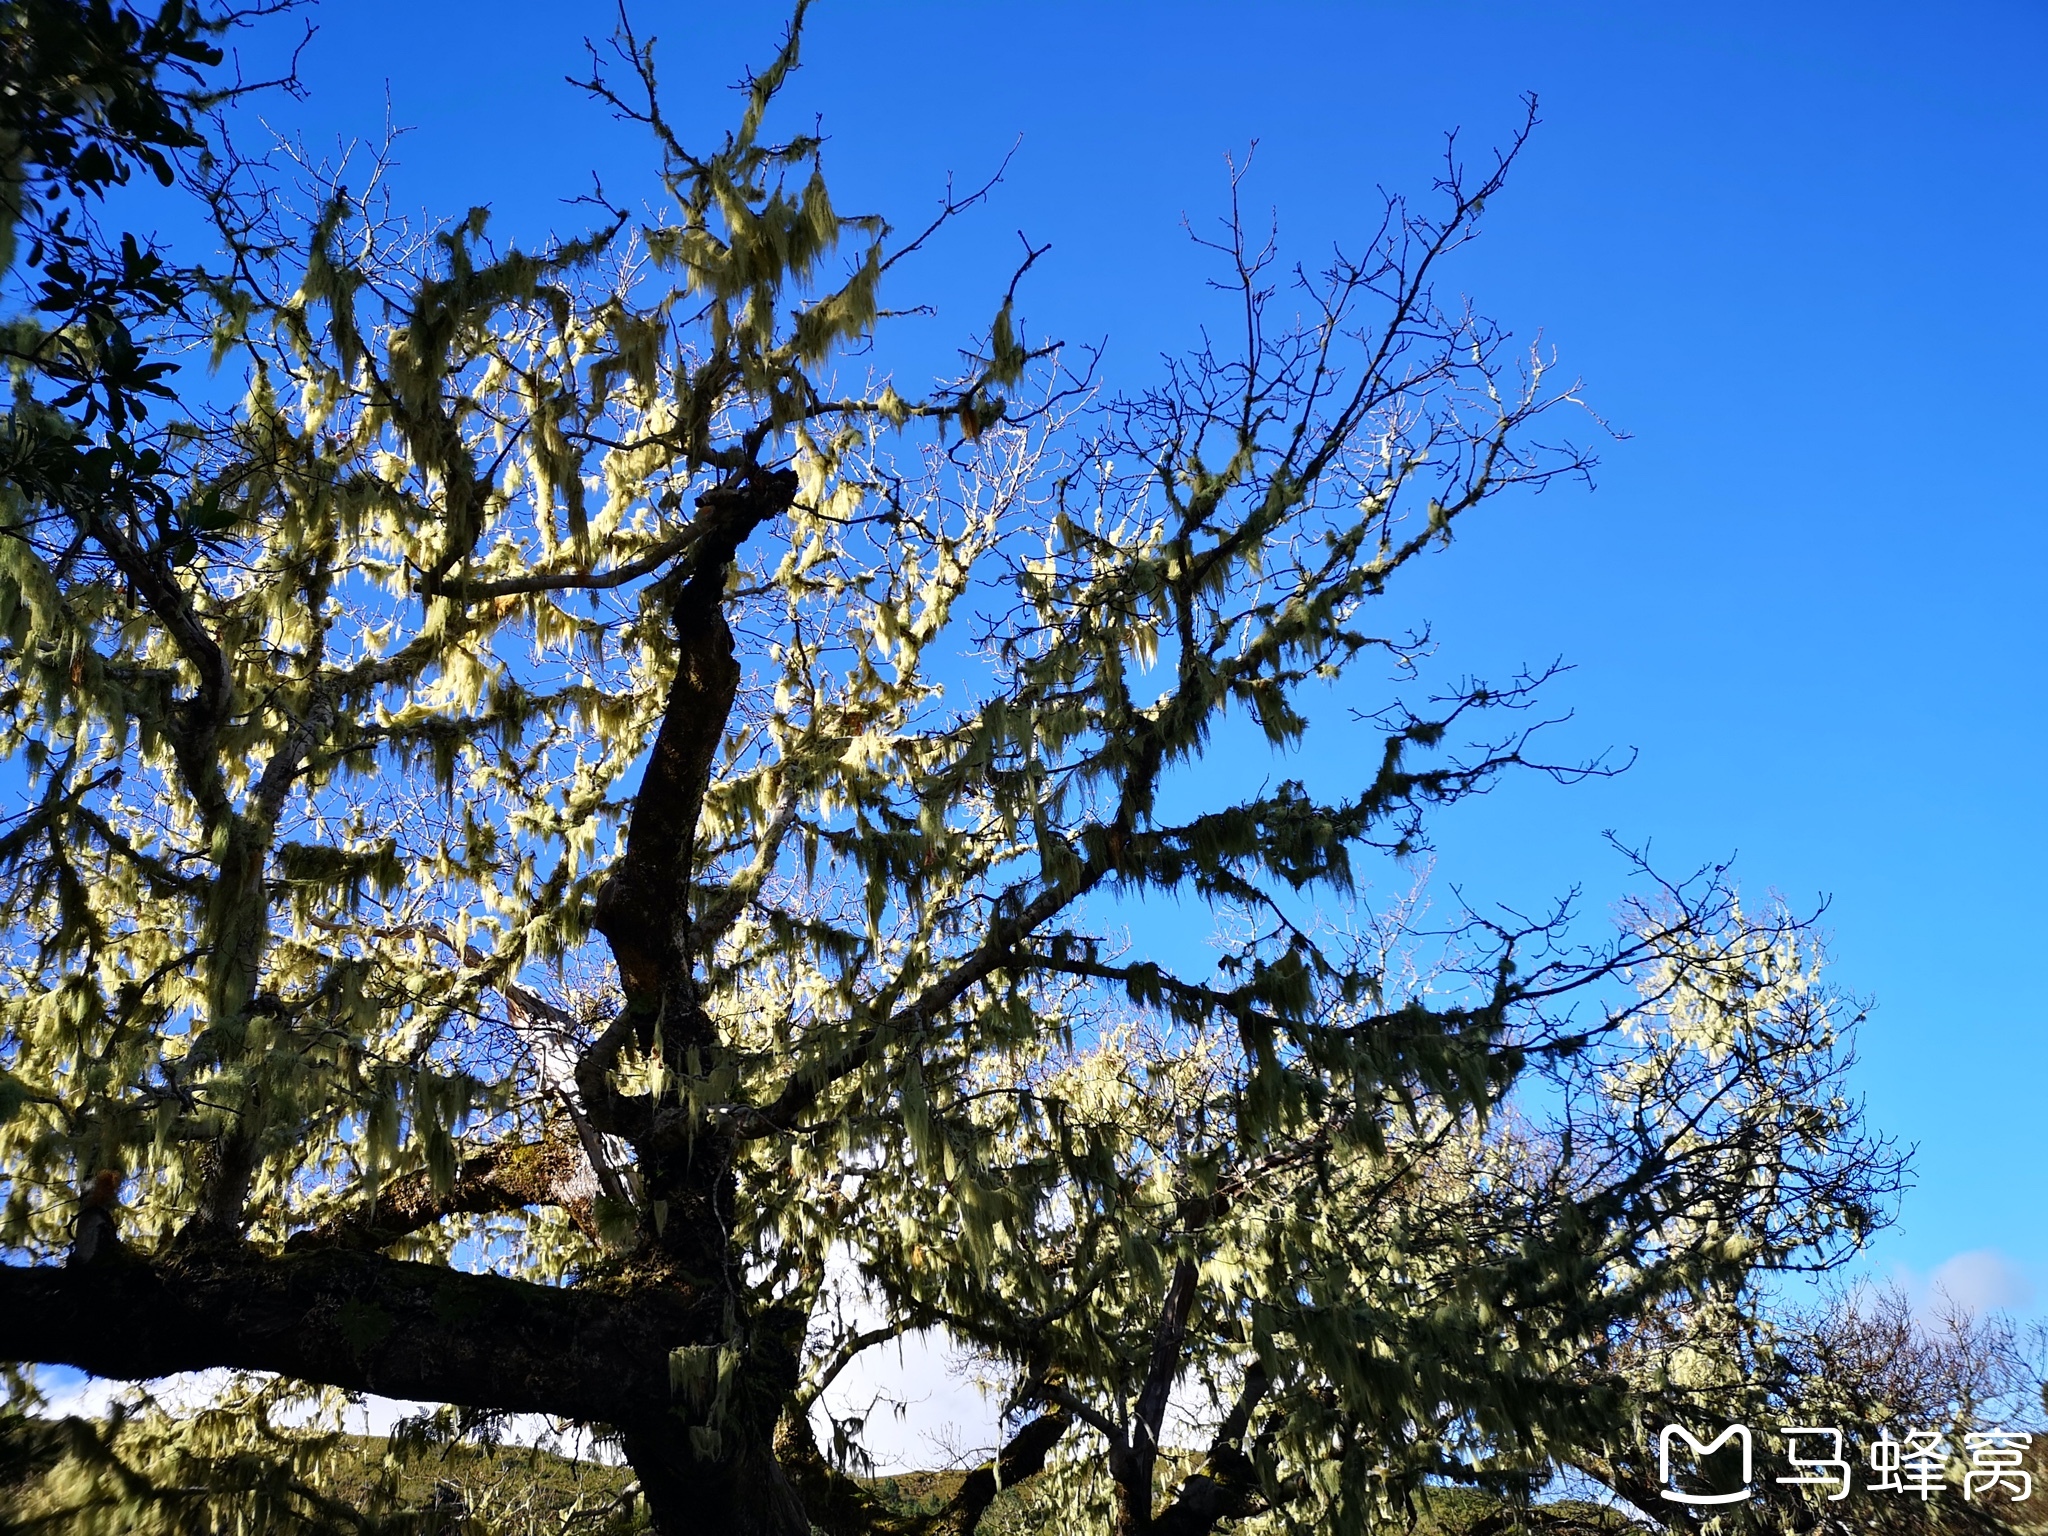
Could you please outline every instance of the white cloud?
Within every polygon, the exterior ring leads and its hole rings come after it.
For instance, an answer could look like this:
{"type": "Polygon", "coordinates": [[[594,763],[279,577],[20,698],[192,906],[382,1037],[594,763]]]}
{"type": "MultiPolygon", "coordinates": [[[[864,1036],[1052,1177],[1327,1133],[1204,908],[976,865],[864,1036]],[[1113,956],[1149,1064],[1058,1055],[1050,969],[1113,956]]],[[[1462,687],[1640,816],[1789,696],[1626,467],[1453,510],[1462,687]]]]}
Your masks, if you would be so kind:
{"type": "Polygon", "coordinates": [[[2024,1309],[2034,1300],[2034,1288],[2028,1276],[2012,1259],[1995,1249],[1981,1249],[1955,1255],[1938,1266],[1929,1277],[1930,1290],[1946,1296],[1955,1303],[1975,1311],[2024,1309]]]}
{"type": "Polygon", "coordinates": [[[2000,1250],[1987,1248],[1963,1252],[1946,1259],[1925,1276],[1903,1266],[1894,1271],[1899,1283],[1912,1301],[1915,1311],[1924,1315],[1951,1304],[1976,1313],[1996,1311],[2023,1312],[2033,1308],[2038,1290],[2026,1269],[2000,1250]]]}
{"type": "Polygon", "coordinates": [[[862,1419],[860,1439],[878,1474],[886,1475],[980,1461],[990,1454],[999,1437],[999,1405],[971,1379],[971,1357],[939,1330],[927,1330],[863,1352],[833,1382],[812,1418],[821,1447],[829,1446],[830,1426],[826,1416],[862,1419]]]}
{"type": "MultiPolygon", "coordinates": [[[[87,1376],[73,1371],[45,1369],[38,1376],[48,1404],[42,1411],[49,1416],[76,1415],[89,1418],[103,1418],[113,1403],[131,1390],[131,1383],[87,1376]]],[[[596,1443],[589,1432],[573,1426],[563,1429],[540,1415],[517,1415],[500,1424],[498,1438],[506,1444],[536,1446],[589,1460],[614,1461],[619,1458],[615,1448],[596,1443]]],[[[146,1384],[158,1403],[175,1413],[194,1411],[212,1401],[232,1378],[226,1369],[174,1374],[146,1384]]],[[[344,1429],[367,1436],[386,1436],[401,1420],[430,1410],[434,1405],[365,1394],[344,1415],[344,1429]]],[[[284,1413],[280,1422],[303,1421],[304,1415],[284,1413]]]]}

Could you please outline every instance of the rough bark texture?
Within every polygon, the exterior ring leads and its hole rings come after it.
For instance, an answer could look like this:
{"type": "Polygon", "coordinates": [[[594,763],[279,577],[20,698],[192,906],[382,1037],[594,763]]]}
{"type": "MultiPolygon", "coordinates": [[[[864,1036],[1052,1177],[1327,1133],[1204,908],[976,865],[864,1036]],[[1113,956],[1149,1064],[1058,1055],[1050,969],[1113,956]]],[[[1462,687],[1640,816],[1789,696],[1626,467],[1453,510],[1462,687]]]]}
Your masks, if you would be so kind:
{"type": "Polygon", "coordinates": [[[628,830],[626,848],[599,895],[594,921],[613,949],[626,1002],[620,1016],[578,1063],[577,1081],[591,1123],[632,1143],[644,1197],[640,1245],[647,1261],[717,1308],[723,1324],[717,1344],[740,1353],[738,1375],[709,1422],[693,1426],[677,1413],[618,1420],[627,1453],[662,1531],[732,1531],[737,1536],[808,1536],[811,1527],[798,1494],[775,1458],[773,1432],[795,1378],[802,1319],[749,1316],[730,1250],[736,1188],[730,1132],[693,1123],[670,1107],[620,1095],[610,1081],[611,1069],[628,1042],[643,1055],[659,1052],[674,1072],[711,1071],[723,1046],[699,996],[692,925],[698,822],[741,677],[724,608],[725,585],[736,552],[752,531],[790,506],[798,486],[793,472],[758,472],[706,493],[699,501],[696,536],[684,565],[672,576],[676,673],[628,830]]]}
{"type": "Polygon", "coordinates": [[[560,1126],[557,1134],[529,1143],[501,1142],[462,1160],[452,1187],[442,1192],[424,1175],[395,1181],[381,1189],[374,1207],[293,1235],[287,1251],[341,1248],[365,1251],[379,1250],[445,1217],[460,1214],[484,1214],[549,1204],[563,1209],[587,1237],[598,1238],[593,1206],[601,1185],[589,1157],[570,1126],[560,1126]]]}
{"type": "Polygon", "coordinates": [[[120,1254],[91,1264],[0,1268],[0,1358],[40,1360],[128,1381],[215,1367],[263,1370],[360,1391],[488,1408],[549,1413],[606,1422],[632,1416],[665,1416],[671,1405],[667,1360],[671,1349],[707,1340],[716,1322],[702,1298],[668,1287],[603,1291],[543,1286],[363,1253],[331,1251],[264,1257],[245,1249],[186,1248],[157,1261],[120,1254]]]}
{"type": "Polygon", "coordinates": [[[597,925],[613,949],[631,1011],[660,1007],[668,991],[691,982],[690,895],[699,814],[741,676],[723,606],[725,581],[736,551],[754,529],[790,506],[797,490],[794,473],[780,470],[707,492],[699,501],[698,534],[672,599],[678,664],[664,715],[635,804],[624,854],[611,871],[597,902],[597,925]]]}
{"type": "MultiPolygon", "coordinates": [[[[701,1458],[690,1443],[687,1430],[671,1418],[623,1425],[625,1449],[659,1529],[667,1536],[727,1533],[737,1536],[810,1536],[811,1526],[802,1502],[774,1455],[770,1439],[753,1427],[737,1444],[725,1443],[714,1457],[701,1458]]],[[[721,1435],[722,1442],[731,1442],[730,1433],[721,1435]]]]}
{"type": "Polygon", "coordinates": [[[1012,1486],[1041,1471],[1054,1448],[1073,1423],[1065,1413],[1057,1411],[1040,1416],[1025,1425],[1002,1450],[995,1462],[981,1466],[968,1474],[934,1529],[934,1536],[971,1536],[986,1511],[1002,1489],[1012,1486]]]}

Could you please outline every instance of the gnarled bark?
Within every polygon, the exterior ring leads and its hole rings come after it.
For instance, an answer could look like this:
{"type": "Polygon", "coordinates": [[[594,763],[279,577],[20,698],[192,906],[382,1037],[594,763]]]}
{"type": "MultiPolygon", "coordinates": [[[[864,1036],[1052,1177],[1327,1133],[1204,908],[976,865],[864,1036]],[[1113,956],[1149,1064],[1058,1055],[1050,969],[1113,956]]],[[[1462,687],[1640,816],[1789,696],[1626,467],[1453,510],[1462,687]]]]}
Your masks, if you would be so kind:
{"type": "Polygon", "coordinates": [[[668,1368],[669,1351],[713,1339],[722,1319],[704,1298],[667,1287],[606,1292],[545,1286],[339,1249],[266,1258],[244,1249],[186,1248],[158,1261],[125,1255],[85,1266],[0,1266],[0,1358],[66,1365],[124,1381],[219,1367],[267,1371],[353,1390],[515,1412],[537,1412],[601,1422],[666,1416],[672,1405],[668,1368]]]}
{"type": "Polygon", "coordinates": [[[587,1238],[598,1239],[594,1202],[602,1187],[588,1154],[569,1126],[563,1132],[531,1142],[497,1142],[462,1160],[451,1188],[440,1191],[424,1173],[387,1185],[378,1192],[374,1205],[292,1235],[287,1251],[341,1248],[362,1251],[381,1249],[448,1216],[509,1211],[548,1204],[563,1209],[587,1238]]]}

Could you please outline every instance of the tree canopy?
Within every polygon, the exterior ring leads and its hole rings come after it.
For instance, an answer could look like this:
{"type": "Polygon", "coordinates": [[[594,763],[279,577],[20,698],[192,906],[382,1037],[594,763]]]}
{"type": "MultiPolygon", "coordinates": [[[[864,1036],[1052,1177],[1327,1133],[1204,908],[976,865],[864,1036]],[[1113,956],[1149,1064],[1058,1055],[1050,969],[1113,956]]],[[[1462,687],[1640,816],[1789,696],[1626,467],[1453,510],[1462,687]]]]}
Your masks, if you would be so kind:
{"type": "Polygon", "coordinates": [[[798,61],[803,6],[721,144],[686,146],[662,111],[651,43],[624,27],[582,84],[648,135],[654,215],[592,204],[588,225],[533,248],[495,241],[486,208],[424,226],[396,214],[376,165],[318,168],[240,153],[205,95],[226,15],[39,0],[5,17],[10,400],[0,451],[0,750],[20,809],[1,831],[0,1356],[130,1380],[226,1369],[229,1412],[140,1415],[21,1452],[72,1458],[79,1519],[139,1529],[386,1529],[452,1518],[324,1492],[307,1413],[366,1392],[449,1405],[415,1441],[533,1412],[596,1427],[631,1463],[641,1517],[663,1532],[976,1531],[1004,1488],[1072,1528],[1137,1533],[1368,1529],[1449,1480],[1524,1495],[1557,1467],[1637,1468],[1652,1323],[1847,1254],[1883,1219],[1899,1166],[1842,1086],[1855,1010],[1824,983],[1806,925],[1704,877],[1642,884],[1611,941],[1588,945],[1573,913],[1428,919],[1371,891],[1427,845],[1426,818],[1513,771],[1549,772],[1530,722],[1544,677],[1424,682],[1426,642],[1378,623],[1379,599],[1486,507],[1587,471],[1576,388],[1439,285],[1521,150],[1462,163],[1321,268],[1291,269],[1232,212],[1212,248],[1234,327],[1124,391],[1025,326],[1028,271],[991,278],[994,317],[950,380],[891,374],[889,306],[975,194],[910,232],[834,209],[818,137],[771,128],[798,61]],[[929,1509],[889,1506],[860,1473],[860,1426],[826,1412],[826,1388],[863,1351],[932,1328],[976,1352],[1004,1398],[1007,1441],[929,1509]],[[207,213],[219,250],[192,261],[101,225],[132,165],[179,182],[207,213]],[[1333,713],[1374,742],[1333,793],[1325,771],[1233,789],[1220,744],[1262,739],[1277,768],[1333,713]],[[1179,967],[1126,917],[1145,898],[1215,923],[1214,966],[1179,967]]]}

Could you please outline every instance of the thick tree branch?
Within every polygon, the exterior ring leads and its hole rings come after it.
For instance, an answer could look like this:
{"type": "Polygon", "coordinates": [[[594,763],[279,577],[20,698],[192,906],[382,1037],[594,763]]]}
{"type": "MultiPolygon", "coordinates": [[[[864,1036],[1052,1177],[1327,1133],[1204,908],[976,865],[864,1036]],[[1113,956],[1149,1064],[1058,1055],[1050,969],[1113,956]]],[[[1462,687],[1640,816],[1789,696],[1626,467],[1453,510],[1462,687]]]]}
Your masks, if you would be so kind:
{"type": "Polygon", "coordinates": [[[1029,1421],[1003,1448],[996,1459],[971,1471],[929,1530],[931,1536],[972,1536],[983,1515],[1000,1492],[1038,1474],[1043,1469],[1051,1453],[1075,1421],[1065,1412],[1057,1409],[1029,1421]]]}
{"type": "Polygon", "coordinates": [[[354,1390],[515,1412],[542,1412],[612,1423],[669,1412],[668,1351],[712,1336],[719,1320],[695,1295],[664,1286],[625,1296],[546,1286],[357,1253],[330,1251],[265,1258],[244,1250],[205,1249],[157,1261],[124,1258],[72,1268],[0,1266],[0,1359],[63,1365],[126,1381],[221,1367],[265,1371],[354,1390]]]}
{"type": "Polygon", "coordinates": [[[704,530],[695,522],[659,543],[642,556],[600,573],[537,573],[524,576],[493,579],[463,579],[421,578],[418,589],[426,596],[448,596],[461,601],[481,601],[504,596],[527,595],[566,590],[596,591],[608,590],[649,575],[689,549],[704,530]]]}
{"type": "Polygon", "coordinates": [[[226,656],[216,638],[203,624],[189,596],[170,573],[107,518],[94,512],[84,517],[85,526],[129,582],[199,676],[195,697],[176,707],[176,726],[170,734],[182,778],[210,828],[228,813],[231,806],[215,747],[232,705],[233,688],[226,656]]]}
{"type": "Polygon", "coordinates": [[[703,947],[707,950],[715,945],[759,891],[773,867],[780,848],[796,818],[799,797],[793,776],[785,786],[760,836],[753,859],[711,903],[696,921],[703,947]]]}
{"type": "Polygon", "coordinates": [[[689,967],[688,900],[699,815],[740,676],[723,607],[725,575],[735,553],[754,529],[792,505],[798,488],[794,472],[776,470],[706,491],[699,499],[692,550],[674,599],[677,660],[667,706],[634,806],[625,853],[613,867],[596,901],[596,925],[612,945],[631,1012],[650,1012],[668,981],[684,978],[689,967]]]}
{"type": "MultiPolygon", "coordinates": [[[[997,918],[984,941],[944,975],[892,1015],[892,1033],[899,1034],[937,1018],[974,987],[1017,961],[1019,944],[1036,929],[1098,884],[1111,870],[1106,860],[1091,861],[1074,881],[1044,889],[1013,918],[997,918]]],[[[735,1119],[737,1134],[749,1139],[779,1134],[793,1128],[829,1086],[862,1070],[883,1033],[872,1027],[863,1030],[841,1050],[824,1062],[800,1067],[765,1108],[743,1110],[735,1119]]]]}
{"type": "Polygon", "coordinates": [[[1152,1523],[1153,1536],[1206,1536],[1219,1522],[1256,1513],[1263,1495],[1255,1466],[1242,1448],[1252,1415],[1270,1388],[1270,1379],[1264,1367],[1255,1361],[1246,1373],[1239,1396],[1213,1438],[1202,1468],[1184,1480],[1172,1503],[1152,1523]]]}
{"type": "Polygon", "coordinates": [[[495,1144],[461,1161],[453,1186],[442,1192],[423,1172],[386,1186],[377,1193],[375,1204],[294,1235],[286,1245],[291,1252],[335,1248],[362,1251],[378,1250],[450,1215],[507,1212],[547,1204],[563,1208],[589,1238],[597,1236],[593,1205],[600,1186],[580,1141],[554,1136],[537,1141],[495,1144]]]}
{"type": "Polygon", "coordinates": [[[1175,1263],[1154,1327],[1146,1377],[1136,1403],[1126,1454],[1111,1457],[1111,1474],[1117,1484],[1122,1514],[1120,1529],[1143,1533],[1151,1530],[1154,1493],[1153,1480],[1158,1457],[1160,1432],[1174,1380],[1184,1368],[1183,1342],[1196,1294],[1197,1264],[1185,1256],[1175,1263]]]}
{"type": "Polygon", "coordinates": [[[1188,1257],[1176,1262],[1155,1328],[1148,1373],[1136,1407],[1135,1422],[1145,1442],[1155,1449],[1174,1380],[1184,1366],[1182,1347],[1196,1292],[1197,1265],[1188,1257]]]}

